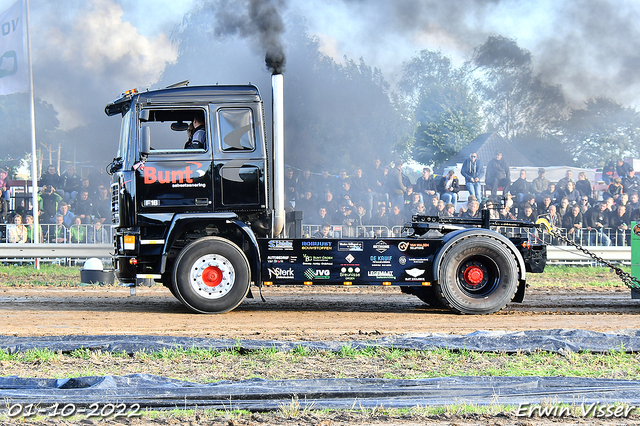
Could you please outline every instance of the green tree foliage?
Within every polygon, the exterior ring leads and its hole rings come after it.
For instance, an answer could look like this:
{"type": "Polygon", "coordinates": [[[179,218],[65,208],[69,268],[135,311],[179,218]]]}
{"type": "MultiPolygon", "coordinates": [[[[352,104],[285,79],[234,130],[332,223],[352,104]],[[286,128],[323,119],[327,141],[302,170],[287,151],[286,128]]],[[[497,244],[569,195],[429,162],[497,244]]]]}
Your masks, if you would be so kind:
{"type": "Polygon", "coordinates": [[[491,36],[484,44],[475,48],[471,62],[483,74],[477,81],[477,88],[483,99],[483,110],[489,122],[490,128],[509,140],[524,136],[545,136],[557,128],[559,121],[566,116],[566,103],[561,86],[548,84],[542,81],[541,77],[533,72],[530,52],[517,46],[517,41],[500,36],[491,36]]]}
{"type": "Polygon", "coordinates": [[[633,108],[625,107],[611,99],[605,98],[597,98],[586,100],[584,109],[571,109],[569,118],[564,125],[564,142],[567,148],[573,155],[576,163],[584,167],[601,167],[607,160],[631,156],[637,158],[640,152],[640,114],[633,108]]]}
{"type": "Polygon", "coordinates": [[[438,166],[454,155],[483,131],[483,120],[480,114],[480,103],[470,83],[470,75],[466,67],[456,68],[452,66],[450,58],[443,56],[441,52],[422,50],[419,55],[404,65],[403,77],[399,85],[400,92],[404,96],[409,107],[415,111],[416,128],[413,155],[417,161],[438,166]]]}
{"type": "MultiPolygon", "coordinates": [[[[0,156],[0,168],[12,168],[17,167],[24,156],[31,153],[31,129],[29,97],[27,93],[17,93],[0,97],[0,127],[2,131],[2,152],[0,156]]],[[[50,144],[59,124],[57,114],[52,105],[37,99],[35,104],[36,124],[36,141],[50,144]]]]}

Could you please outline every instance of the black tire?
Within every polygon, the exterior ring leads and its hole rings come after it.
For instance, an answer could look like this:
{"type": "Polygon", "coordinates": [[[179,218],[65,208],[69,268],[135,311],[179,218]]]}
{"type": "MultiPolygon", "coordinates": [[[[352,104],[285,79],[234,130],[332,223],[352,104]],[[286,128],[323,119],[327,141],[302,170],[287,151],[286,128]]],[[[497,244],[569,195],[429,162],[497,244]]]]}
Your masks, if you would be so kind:
{"type": "Polygon", "coordinates": [[[232,310],[242,302],[249,291],[250,279],[250,268],[249,263],[245,255],[239,247],[230,241],[217,237],[205,237],[192,242],[183,249],[177,257],[174,265],[173,282],[173,292],[176,296],[186,307],[195,312],[202,313],[224,313],[232,310]]]}
{"type": "Polygon", "coordinates": [[[490,237],[480,236],[475,236],[471,238],[466,238],[453,245],[444,255],[439,268],[439,279],[435,286],[436,293],[443,305],[458,313],[465,314],[488,314],[496,312],[504,308],[513,298],[518,287],[519,274],[516,259],[507,246],[499,241],[490,237]]]}

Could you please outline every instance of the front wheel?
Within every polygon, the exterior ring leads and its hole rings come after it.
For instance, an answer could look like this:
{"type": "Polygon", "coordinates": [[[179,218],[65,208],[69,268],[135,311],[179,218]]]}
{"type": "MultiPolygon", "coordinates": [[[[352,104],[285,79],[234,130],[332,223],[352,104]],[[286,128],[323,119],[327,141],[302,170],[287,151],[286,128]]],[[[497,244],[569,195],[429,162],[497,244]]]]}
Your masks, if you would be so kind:
{"type": "Polygon", "coordinates": [[[491,237],[480,236],[465,239],[455,244],[445,254],[440,265],[439,274],[439,280],[435,287],[438,297],[444,305],[456,312],[464,314],[487,314],[496,312],[504,308],[513,298],[518,287],[518,267],[514,255],[506,245],[491,237]]]}
{"type": "Polygon", "coordinates": [[[183,304],[194,312],[203,313],[222,313],[230,311],[239,305],[244,299],[249,291],[250,277],[250,270],[249,263],[245,255],[239,247],[230,241],[217,237],[205,237],[192,242],[183,249],[177,257],[174,265],[173,282],[173,293],[183,304]]]}

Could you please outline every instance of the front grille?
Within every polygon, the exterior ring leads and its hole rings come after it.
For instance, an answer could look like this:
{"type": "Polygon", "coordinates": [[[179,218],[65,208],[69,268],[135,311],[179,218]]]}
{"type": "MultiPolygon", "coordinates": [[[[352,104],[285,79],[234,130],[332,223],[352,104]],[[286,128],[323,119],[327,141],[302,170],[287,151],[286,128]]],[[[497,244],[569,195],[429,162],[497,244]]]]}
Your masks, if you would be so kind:
{"type": "Polygon", "coordinates": [[[119,223],[119,187],[118,183],[112,183],[111,186],[111,205],[112,223],[117,226],[119,223]]]}

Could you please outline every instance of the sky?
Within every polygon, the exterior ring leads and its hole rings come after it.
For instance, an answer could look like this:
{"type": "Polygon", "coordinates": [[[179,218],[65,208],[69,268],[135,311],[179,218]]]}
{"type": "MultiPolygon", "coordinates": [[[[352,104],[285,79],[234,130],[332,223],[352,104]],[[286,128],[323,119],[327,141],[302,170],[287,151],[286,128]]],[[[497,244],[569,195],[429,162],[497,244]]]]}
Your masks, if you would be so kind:
{"type": "MultiPolygon", "coordinates": [[[[285,25],[301,18],[320,42],[322,52],[340,62],[344,56],[356,60],[363,58],[367,64],[379,68],[392,86],[401,78],[402,64],[423,49],[440,50],[458,65],[468,59],[475,47],[485,42],[489,35],[500,35],[515,39],[520,47],[531,51],[535,70],[549,83],[562,85],[570,101],[578,106],[589,97],[608,96],[625,105],[635,107],[640,105],[640,25],[640,2],[633,0],[450,0],[311,0],[299,1],[271,0],[281,12],[285,25]]],[[[262,81],[269,75],[267,70],[257,65],[251,74],[237,73],[235,67],[260,64],[263,54],[253,46],[234,50],[209,73],[195,72],[186,64],[176,64],[179,51],[171,36],[183,26],[185,14],[212,2],[230,8],[245,3],[237,0],[85,0],[30,0],[35,96],[52,104],[58,113],[61,128],[65,130],[90,125],[117,135],[118,123],[103,114],[104,106],[126,89],[154,87],[164,80],[189,78],[198,83],[247,83],[231,80],[236,76],[262,81]]],[[[250,45],[252,40],[228,37],[227,42],[250,45]]],[[[0,0],[0,10],[8,9],[14,1],[0,0]]]]}

